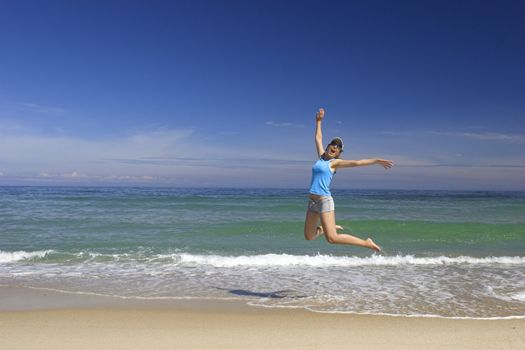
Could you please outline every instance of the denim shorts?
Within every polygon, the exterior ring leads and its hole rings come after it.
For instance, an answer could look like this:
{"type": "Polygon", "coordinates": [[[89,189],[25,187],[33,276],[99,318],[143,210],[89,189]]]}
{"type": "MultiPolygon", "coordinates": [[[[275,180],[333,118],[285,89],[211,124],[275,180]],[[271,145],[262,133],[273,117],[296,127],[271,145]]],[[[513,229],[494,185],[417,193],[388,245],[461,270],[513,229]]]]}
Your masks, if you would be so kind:
{"type": "Polygon", "coordinates": [[[335,209],[335,205],[332,197],[330,196],[323,196],[322,198],[316,199],[309,198],[308,207],[308,211],[311,211],[316,213],[320,213],[334,211],[335,209]]]}

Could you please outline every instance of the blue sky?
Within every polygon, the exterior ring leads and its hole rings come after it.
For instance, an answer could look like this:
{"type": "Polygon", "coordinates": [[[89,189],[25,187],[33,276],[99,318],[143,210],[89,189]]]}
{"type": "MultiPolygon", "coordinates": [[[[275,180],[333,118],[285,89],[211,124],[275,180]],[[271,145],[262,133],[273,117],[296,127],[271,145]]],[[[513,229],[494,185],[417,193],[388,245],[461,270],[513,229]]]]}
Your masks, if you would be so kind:
{"type": "Polygon", "coordinates": [[[397,166],[386,172],[380,166],[341,170],[334,181],[334,188],[369,188],[525,190],[525,2],[519,1],[18,1],[2,1],[0,17],[0,185],[20,184],[137,185],[266,187],[308,187],[312,162],[316,159],[313,138],[315,110],[325,107],[324,139],[340,135],[345,141],[345,158],[352,159],[383,157],[394,160],[397,166]]]}

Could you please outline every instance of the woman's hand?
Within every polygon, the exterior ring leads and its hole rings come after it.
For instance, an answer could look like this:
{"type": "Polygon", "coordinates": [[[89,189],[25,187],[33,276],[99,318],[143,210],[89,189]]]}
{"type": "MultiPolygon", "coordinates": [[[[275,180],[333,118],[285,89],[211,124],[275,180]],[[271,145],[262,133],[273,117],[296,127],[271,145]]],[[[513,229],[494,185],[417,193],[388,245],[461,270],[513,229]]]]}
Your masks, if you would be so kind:
{"type": "Polygon", "coordinates": [[[393,167],[393,161],[390,160],[378,159],[375,161],[386,169],[389,169],[393,167]]]}
{"type": "Polygon", "coordinates": [[[316,121],[320,122],[321,121],[323,120],[325,112],[323,108],[320,108],[318,112],[316,114],[316,121]]]}

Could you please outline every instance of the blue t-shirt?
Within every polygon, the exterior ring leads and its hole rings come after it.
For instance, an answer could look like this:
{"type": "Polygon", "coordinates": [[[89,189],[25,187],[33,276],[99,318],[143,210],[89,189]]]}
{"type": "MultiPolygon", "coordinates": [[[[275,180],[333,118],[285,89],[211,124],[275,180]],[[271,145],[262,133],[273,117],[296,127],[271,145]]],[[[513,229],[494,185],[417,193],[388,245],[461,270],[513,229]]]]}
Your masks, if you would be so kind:
{"type": "Polygon", "coordinates": [[[325,160],[321,157],[314,165],[312,168],[312,175],[310,188],[309,193],[313,194],[325,196],[331,196],[330,187],[331,181],[335,172],[331,172],[330,165],[332,159],[328,160],[325,160]]]}

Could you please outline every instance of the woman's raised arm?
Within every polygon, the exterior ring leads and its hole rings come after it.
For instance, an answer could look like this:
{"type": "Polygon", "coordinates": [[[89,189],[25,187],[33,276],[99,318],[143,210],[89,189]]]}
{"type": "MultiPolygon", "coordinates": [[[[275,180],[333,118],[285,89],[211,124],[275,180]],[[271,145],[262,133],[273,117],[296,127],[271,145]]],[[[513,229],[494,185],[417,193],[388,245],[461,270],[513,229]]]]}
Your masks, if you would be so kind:
{"type": "Polygon", "coordinates": [[[323,108],[320,108],[318,112],[316,114],[316,123],[315,142],[316,148],[319,158],[323,155],[324,151],[321,124],[324,117],[325,112],[323,108]]]}

